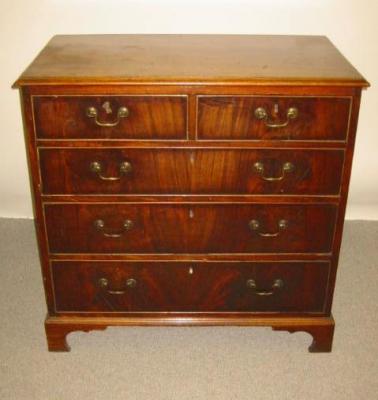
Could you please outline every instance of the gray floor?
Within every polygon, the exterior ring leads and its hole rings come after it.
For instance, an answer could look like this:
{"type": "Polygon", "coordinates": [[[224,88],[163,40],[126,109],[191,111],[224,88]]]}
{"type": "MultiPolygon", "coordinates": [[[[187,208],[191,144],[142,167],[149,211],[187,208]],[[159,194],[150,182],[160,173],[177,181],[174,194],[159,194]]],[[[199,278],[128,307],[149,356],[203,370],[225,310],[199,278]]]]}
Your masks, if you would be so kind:
{"type": "Polygon", "coordinates": [[[32,222],[27,220],[0,220],[0,315],[1,319],[0,338],[0,399],[76,400],[95,399],[181,399],[291,399],[373,399],[378,399],[378,285],[378,222],[348,222],[346,226],[334,304],[334,316],[337,322],[333,352],[329,354],[309,354],[306,349],[312,339],[305,333],[272,332],[269,328],[111,328],[103,332],[73,333],[68,337],[72,348],[70,353],[47,353],[43,327],[45,308],[32,222]]]}

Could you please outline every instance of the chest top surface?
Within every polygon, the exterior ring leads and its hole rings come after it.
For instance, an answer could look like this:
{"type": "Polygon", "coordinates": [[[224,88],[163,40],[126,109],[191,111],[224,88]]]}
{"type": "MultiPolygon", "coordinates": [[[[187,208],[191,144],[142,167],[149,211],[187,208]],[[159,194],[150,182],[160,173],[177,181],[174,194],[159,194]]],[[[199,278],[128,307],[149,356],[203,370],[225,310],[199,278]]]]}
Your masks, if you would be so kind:
{"type": "Polygon", "coordinates": [[[15,83],[16,87],[25,85],[42,84],[96,84],[159,83],[226,83],[293,85],[327,85],[368,86],[367,82],[325,36],[278,36],[244,35],[59,35],[53,37],[46,46],[15,83]]]}

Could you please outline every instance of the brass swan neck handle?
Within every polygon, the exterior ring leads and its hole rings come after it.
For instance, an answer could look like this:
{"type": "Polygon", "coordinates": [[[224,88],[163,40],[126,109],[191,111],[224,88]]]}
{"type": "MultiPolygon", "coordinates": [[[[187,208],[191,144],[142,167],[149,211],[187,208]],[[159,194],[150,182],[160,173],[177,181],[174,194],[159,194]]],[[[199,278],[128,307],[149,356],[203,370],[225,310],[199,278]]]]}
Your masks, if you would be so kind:
{"type": "Polygon", "coordinates": [[[275,232],[260,232],[261,225],[259,221],[255,219],[253,219],[249,221],[248,225],[251,231],[255,231],[259,236],[264,237],[276,237],[280,235],[280,233],[288,227],[288,221],[284,219],[279,220],[278,223],[278,230],[275,232]]]}
{"type": "Polygon", "coordinates": [[[132,165],[129,161],[124,161],[119,164],[119,175],[117,176],[107,176],[103,175],[102,170],[103,172],[103,167],[101,163],[97,161],[92,161],[89,166],[90,170],[96,174],[101,180],[108,181],[118,181],[124,176],[128,174],[132,171],[132,165]]]}
{"type": "Polygon", "coordinates": [[[98,120],[98,112],[96,107],[91,106],[86,109],[86,116],[89,118],[93,118],[95,122],[95,124],[101,127],[113,127],[117,126],[120,122],[122,118],[127,118],[129,115],[129,111],[127,107],[120,107],[117,112],[117,117],[114,121],[110,122],[106,122],[98,120]]]}
{"type": "Polygon", "coordinates": [[[259,108],[256,108],[254,114],[256,119],[264,121],[265,125],[270,128],[274,128],[273,129],[286,127],[289,124],[290,120],[293,120],[297,118],[299,113],[298,109],[295,107],[291,107],[287,109],[286,116],[286,121],[278,123],[273,122],[269,120],[268,113],[265,108],[261,107],[257,107],[259,108]]]}
{"type": "Polygon", "coordinates": [[[282,279],[275,279],[271,287],[271,289],[266,290],[258,289],[257,286],[256,281],[253,279],[249,279],[245,282],[248,288],[253,290],[254,294],[255,294],[259,296],[271,296],[275,294],[276,292],[284,287],[284,283],[282,279]]]}

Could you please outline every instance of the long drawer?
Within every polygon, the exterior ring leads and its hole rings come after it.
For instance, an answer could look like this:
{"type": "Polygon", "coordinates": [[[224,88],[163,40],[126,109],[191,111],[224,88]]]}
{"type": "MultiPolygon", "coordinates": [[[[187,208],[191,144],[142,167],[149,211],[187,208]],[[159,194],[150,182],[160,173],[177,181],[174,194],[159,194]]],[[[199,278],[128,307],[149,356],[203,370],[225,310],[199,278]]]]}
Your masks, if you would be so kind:
{"type": "Polygon", "coordinates": [[[344,153],[342,150],[274,150],[260,149],[256,150],[244,149],[146,149],[67,149],[43,148],[39,151],[43,193],[48,194],[290,194],[335,195],[339,194],[344,153]]]}
{"type": "Polygon", "coordinates": [[[347,135],[351,102],[350,98],[332,97],[278,97],[238,96],[198,96],[198,122],[197,135],[199,139],[208,140],[329,140],[345,141],[347,135]]]}
{"type": "Polygon", "coordinates": [[[329,269],[329,262],[281,262],[271,263],[235,262],[231,263],[219,262],[87,262],[56,262],[52,264],[56,311],[61,312],[92,312],[153,311],[197,311],[304,312],[322,312],[325,298],[329,269]]]}
{"type": "Polygon", "coordinates": [[[186,139],[187,129],[187,96],[35,96],[33,102],[35,127],[37,137],[44,139],[144,139],[186,139]]]}
{"type": "Polygon", "coordinates": [[[107,204],[45,204],[45,217],[50,253],[304,253],[326,253],[331,252],[337,207],[332,205],[231,204],[121,204],[117,203],[107,204]]]}

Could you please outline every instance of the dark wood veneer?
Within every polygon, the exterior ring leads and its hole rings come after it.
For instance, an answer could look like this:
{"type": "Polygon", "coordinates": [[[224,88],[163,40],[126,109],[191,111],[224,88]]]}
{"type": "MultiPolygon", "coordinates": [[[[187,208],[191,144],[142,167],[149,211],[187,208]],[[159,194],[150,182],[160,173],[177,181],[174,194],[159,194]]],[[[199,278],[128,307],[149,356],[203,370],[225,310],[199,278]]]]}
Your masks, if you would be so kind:
{"type": "Polygon", "coordinates": [[[42,193],[47,194],[219,194],[276,194],[339,195],[344,152],[340,150],[305,150],[234,149],[184,149],[180,148],[158,149],[140,149],[132,148],[110,149],[45,149],[39,149],[42,183],[42,193]],[[91,162],[100,162],[103,169],[102,175],[121,179],[114,181],[104,180],[90,169],[91,162]],[[120,164],[125,161],[131,164],[132,170],[126,174],[120,174],[120,164]],[[260,173],[253,167],[256,162],[264,164],[264,173],[260,173]],[[289,172],[282,171],[286,162],[292,163],[294,169],[289,172]],[[281,177],[283,180],[271,181],[265,179],[281,177]]]}
{"type": "Polygon", "coordinates": [[[85,139],[115,139],[119,138],[126,139],[185,139],[187,130],[187,96],[62,96],[34,96],[33,100],[36,135],[39,138],[66,139],[78,138],[85,139]],[[87,116],[88,107],[96,107],[99,123],[115,123],[117,119],[117,113],[120,107],[128,107],[128,116],[124,118],[119,118],[119,123],[115,126],[98,126],[93,118],[87,116]]]}
{"type": "Polygon", "coordinates": [[[311,140],[315,141],[328,140],[345,140],[347,134],[350,110],[350,98],[306,97],[298,97],[294,96],[286,97],[224,96],[198,96],[198,139],[237,140],[311,140]],[[255,110],[261,106],[268,114],[267,120],[258,120],[254,114],[255,110]],[[287,112],[292,106],[298,110],[298,116],[294,119],[288,119],[287,112]],[[287,123],[287,127],[275,128],[270,127],[266,124],[280,124],[287,123]]]}
{"type": "Polygon", "coordinates": [[[361,90],[369,84],[324,37],[221,35],[109,35],[55,36],[14,85],[20,88],[37,234],[48,313],[45,325],[49,351],[67,351],[66,335],[77,330],[104,329],[108,326],[209,326],[213,325],[270,326],[275,330],[304,331],[314,336],[310,351],[331,351],[334,327],[331,310],[356,133],[361,90]],[[133,275],[138,282],[133,295],[109,295],[112,301],[99,300],[97,282],[104,275],[117,291],[133,275]],[[286,288],[265,298],[246,291],[245,280],[254,278],[257,286],[267,291],[279,274],[286,288]],[[103,177],[117,177],[119,164],[126,159],[132,163],[132,171],[117,181],[104,181],[87,166],[92,161],[101,161],[103,177]],[[101,123],[116,123],[118,107],[129,107],[130,115],[112,126],[101,127],[86,113],[89,106],[95,106],[101,123]],[[298,116],[280,128],[268,128],[265,123],[284,124],[289,107],[298,108],[298,116]],[[119,238],[105,237],[103,233],[121,233],[124,218],[132,218],[133,226],[119,238]],[[261,177],[280,177],[284,162],[292,162],[295,168],[277,181],[266,181],[261,177]],[[254,113],[258,106],[267,110],[270,120],[258,120],[254,113]],[[280,218],[289,222],[275,237],[261,237],[259,233],[277,233],[280,218]],[[248,223],[253,218],[261,223],[258,231],[249,230],[248,223]],[[257,173],[253,166],[256,161],[264,163],[264,174],[257,173]],[[105,226],[99,231],[92,222],[102,218],[105,226]]]}
{"type": "Polygon", "coordinates": [[[52,262],[56,308],[57,311],[96,312],[147,311],[169,311],[173,312],[188,311],[220,311],[323,312],[329,268],[327,262],[317,263],[282,262],[278,263],[252,263],[248,262],[226,263],[213,262],[209,263],[197,262],[188,263],[166,262],[111,263],[91,262],[52,262]],[[270,292],[272,286],[277,279],[283,280],[283,287],[270,292]],[[255,280],[257,289],[249,288],[246,282],[251,279],[255,280]],[[102,288],[98,283],[105,278],[109,283],[108,288],[102,288]],[[135,287],[127,287],[126,283],[128,279],[135,279],[135,287]],[[109,294],[109,290],[118,292],[109,294]]]}
{"type": "Polygon", "coordinates": [[[330,205],[320,205],[232,204],[186,204],[182,205],[172,204],[45,204],[47,234],[51,253],[307,253],[327,253],[331,251],[337,207],[330,205]],[[259,221],[261,228],[256,231],[250,230],[249,223],[252,219],[259,221]],[[104,220],[104,229],[100,230],[95,227],[95,220],[104,220]],[[124,230],[123,225],[125,220],[131,220],[133,225],[130,230],[124,230]],[[279,230],[279,220],[286,220],[288,225],[286,229],[279,230]],[[276,237],[261,237],[260,233],[278,234],[276,237]],[[104,233],[112,234],[119,233],[120,237],[105,237],[104,233]]]}

